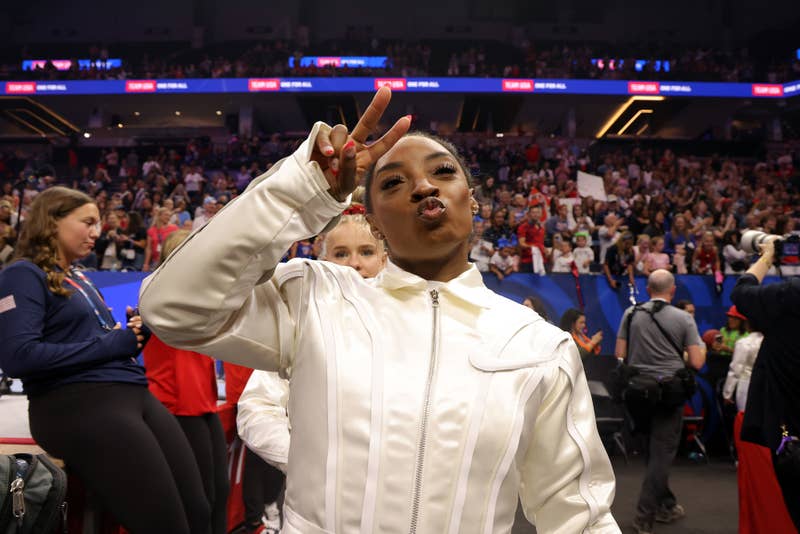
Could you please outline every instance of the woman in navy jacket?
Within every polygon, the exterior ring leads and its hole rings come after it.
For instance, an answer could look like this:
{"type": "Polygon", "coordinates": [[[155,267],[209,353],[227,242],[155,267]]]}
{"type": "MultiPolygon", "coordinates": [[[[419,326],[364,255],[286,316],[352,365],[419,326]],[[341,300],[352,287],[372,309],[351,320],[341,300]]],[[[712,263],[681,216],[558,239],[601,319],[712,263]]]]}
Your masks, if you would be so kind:
{"type": "Polygon", "coordinates": [[[148,337],[138,316],[132,317],[127,330],[116,323],[95,286],[80,272],[71,268],[74,261],[90,253],[98,236],[100,217],[94,200],[81,192],[56,186],[39,194],[32,204],[16,250],[16,261],[0,272],[0,365],[9,375],[21,378],[28,397],[31,435],[49,453],[62,459],[100,499],[118,521],[133,534],[209,532],[210,513],[197,467],[187,441],[175,419],[148,391],[145,372],[135,359],[148,337]]]}

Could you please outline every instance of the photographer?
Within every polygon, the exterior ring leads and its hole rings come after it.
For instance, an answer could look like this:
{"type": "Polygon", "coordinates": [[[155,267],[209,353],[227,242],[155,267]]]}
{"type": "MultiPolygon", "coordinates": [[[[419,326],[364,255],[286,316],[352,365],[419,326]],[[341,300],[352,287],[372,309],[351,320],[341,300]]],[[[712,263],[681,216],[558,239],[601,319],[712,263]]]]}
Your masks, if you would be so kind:
{"type": "Polygon", "coordinates": [[[685,516],[685,511],[669,488],[668,480],[670,467],[678,449],[681,433],[684,402],[692,392],[691,378],[683,358],[684,349],[688,354],[689,363],[693,369],[700,369],[705,362],[705,355],[701,348],[701,341],[693,317],[688,313],[670,305],[676,290],[674,276],[666,270],[658,269],[649,276],[647,286],[650,301],[628,308],[623,316],[617,337],[615,354],[620,361],[626,359],[631,369],[623,397],[639,431],[649,434],[646,475],[639,498],[633,526],[639,534],[652,533],[654,522],[671,523],[685,516]]]}
{"type": "Polygon", "coordinates": [[[791,278],[778,283],[765,286],[760,285],[775,260],[775,242],[778,236],[765,236],[760,241],[761,256],[738,281],[730,297],[737,307],[764,336],[752,374],[741,435],[743,440],[766,446],[771,450],[777,478],[782,490],[784,499],[795,526],[800,527],[800,473],[797,467],[800,461],[797,445],[781,448],[785,426],[787,437],[800,435],[800,388],[800,349],[797,344],[795,330],[800,319],[800,278],[791,278]]]}

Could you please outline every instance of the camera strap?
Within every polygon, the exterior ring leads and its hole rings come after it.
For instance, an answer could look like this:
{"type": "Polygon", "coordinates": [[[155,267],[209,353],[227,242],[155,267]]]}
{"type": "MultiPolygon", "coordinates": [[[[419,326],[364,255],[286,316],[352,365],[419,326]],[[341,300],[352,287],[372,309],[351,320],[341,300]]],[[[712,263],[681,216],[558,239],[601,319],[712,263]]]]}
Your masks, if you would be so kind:
{"type": "Polygon", "coordinates": [[[655,314],[669,304],[658,305],[659,301],[654,301],[654,310],[645,309],[643,304],[636,304],[631,311],[627,318],[626,334],[628,349],[630,351],[630,340],[632,319],[634,314],[638,311],[644,311],[649,315],[663,336],[675,350],[682,364],[686,366],[683,357],[683,351],[669,334],[656,319],[655,314]]]}

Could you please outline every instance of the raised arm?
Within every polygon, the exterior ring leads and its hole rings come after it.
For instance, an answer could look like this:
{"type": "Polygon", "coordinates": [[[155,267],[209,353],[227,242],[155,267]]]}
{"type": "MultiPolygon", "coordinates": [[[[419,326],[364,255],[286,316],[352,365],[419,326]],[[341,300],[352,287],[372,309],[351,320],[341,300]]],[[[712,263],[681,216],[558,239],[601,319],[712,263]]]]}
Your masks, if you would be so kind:
{"type": "Polygon", "coordinates": [[[371,145],[361,143],[376,126],[389,101],[389,89],[379,91],[349,137],[343,125],[333,129],[322,123],[317,123],[306,140],[295,153],[274,165],[271,171],[253,181],[245,193],[231,202],[206,225],[190,236],[142,285],[140,293],[140,311],[145,322],[165,343],[250,367],[275,370],[288,363],[281,360],[289,351],[309,285],[303,283],[307,272],[303,262],[293,262],[276,269],[280,260],[293,242],[319,234],[342,212],[360,174],[392,146],[408,130],[409,120],[402,118],[380,139],[371,145]]]}
{"type": "Polygon", "coordinates": [[[800,284],[795,278],[789,278],[779,283],[764,286],[760,285],[774,261],[774,238],[771,238],[761,246],[761,256],[738,281],[731,294],[731,299],[739,311],[762,328],[768,328],[776,320],[788,313],[796,313],[800,305],[800,284]]]}

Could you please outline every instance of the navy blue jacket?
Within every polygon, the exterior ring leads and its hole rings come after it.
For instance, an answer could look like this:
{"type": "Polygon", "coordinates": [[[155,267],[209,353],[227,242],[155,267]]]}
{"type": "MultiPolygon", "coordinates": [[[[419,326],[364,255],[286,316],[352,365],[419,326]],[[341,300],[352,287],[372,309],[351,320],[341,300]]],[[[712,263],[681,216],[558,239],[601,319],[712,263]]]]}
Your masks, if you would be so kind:
{"type": "Polygon", "coordinates": [[[86,296],[65,282],[65,287],[74,291],[70,297],[54,295],[48,288],[44,271],[29,261],[18,261],[0,271],[0,366],[7,375],[22,379],[25,392],[30,396],[40,395],[65,384],[81,382],[119,382],[147,385],[144,369],[134,360],[138,353],[136,337],[132,330],[121,329],[109,331],[101,325],[101,319],[108,327],[115,324],[113,317],[93,287],[86,281],[73,277],[72,279],[81,286],[86,296]],[[97,318],[95,308],[103,317],[97,318]],[[94,302],[94,309],[86,297],[94,302]]]}
{"type": "Polygon", "coordinates": [[[780,424],[786,424],[793,435],[800,435],[800,346],[797,329],[800,324],[800,278],[791,278],[781,282],[762,286],[753,275],[746,274],[739,279],[731,295],[731,299],[739,311],[748,318],[754,329],[765,334],[752,373],[742,430],[742,439],[770,447],[774,452],[780,441],[780,424]]]}

